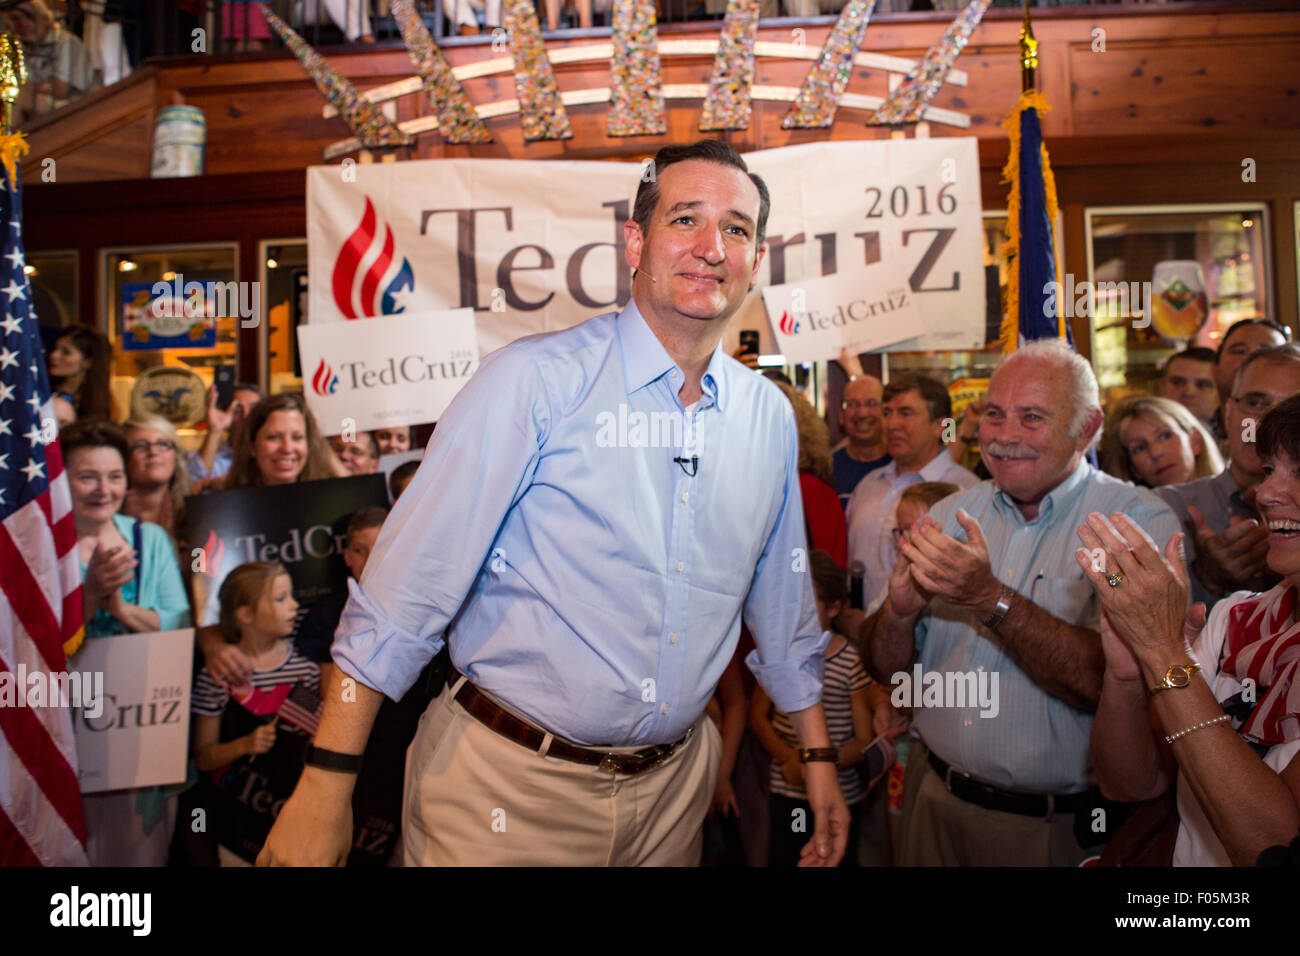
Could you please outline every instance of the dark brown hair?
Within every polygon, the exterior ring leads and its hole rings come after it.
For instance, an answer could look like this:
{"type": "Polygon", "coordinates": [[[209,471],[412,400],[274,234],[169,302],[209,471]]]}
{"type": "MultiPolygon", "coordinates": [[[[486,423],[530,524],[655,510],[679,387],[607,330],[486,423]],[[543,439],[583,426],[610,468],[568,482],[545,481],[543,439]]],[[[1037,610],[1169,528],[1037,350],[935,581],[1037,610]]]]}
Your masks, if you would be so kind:
{"type": "Polygon", "coordinates": [[[764,242],[770,205],[770,195],[767,185],[758,174],[750,172],[742,157],[729,145],[719,140],[706,139],[687,145],[665,146],[658,150],[653,161],[653,175],[647,178],[643,173],[636,195],[632,217],[643,235],[648,235],[651,221],[657,207],[660,192],[657,180],[665,168],[679,162],[697,159],[735,168],[747,174],[758,190],[760,202],[756,227],[756,246],[761,246],[764,242]]]}
{"type": "Polygon", "coordinates": [[[286,392],[261,400],[250,412],[238,428],[233,438],[233,460],[225,486],[228,489],[263,485],[264,480],[253,454],[253,447],[256,437],[271,415],[278,411],[295,411],[301,414],[305,423],[307,454],[305,465],[297,480],[308,481],[335,477],[331,466],[332,452],[321,434],[314,416],[300,393],[286,392]]]}
{"type": "MultiPolygon", "coordinates": [[[[78,418],[111,420],[117,417],[111,395],[110,383],[112,352],[109,342],[102,334],[84,326],[73,326],[61,332],[56,339],[56,345],[66,338],[90,363],[84,374],[81,386],[74,398],[78,418]]],[[[56,391],[61,389],[62,378],[57,379],[51,378],[51,384],[56,391]]]]}
{"type": "Polygon", "coordinates": [[[1258,428],[1256,439],[1257,443],[1256,452],[1261,460],[1276,458],[1279,452],[1283,453],[1294,462],[1300,463],[1300,393],[1290,397],[1276,405],[1264,415],[1258,428]]]}
{"type": "Polygon", "coordinates": [[[86,420],[72,423],[60,431],[58,439],[66,466],[73,451],[84,448],[111,447],[118,451],[122,458],[124,470],[130,455],[130,447],[124,429],[114,423],[103,420],[86,420]]]}
{"type": "Polygon", "coordinates": [[[219,588],[219,625],[223,639],[232,644],[239,642],[241,636],[236,616],[237,608],[257,605],[271,584],[280,576],[289,574],[280,562],[258,562],[243,563],[228,573],[219,588]]]}
{"type": "Polygon", "coordinates": [[[381,506],[371,506],[357,510],[350,518],[347,525],[345,535],[345,546],[350,545],[355,535],[361,531],[371,528],[377,528],[382,526],[388,514],[388,509],[381,506]]]}
{"type": "Polygon", "coordinates": [[[893,398],[913,390],[917,391],[926,405],[932,421],[939,421],[952,416],[951,398],[947,388],[939,381],[929,376],[915,372],[907,372],[892,378],[884,388],[882,396],[882,405],[893,398]]]}
{"type": "Polygon", "coordinates": [[[810,568],[815,596],[823,603],[828,605],[843,601],[848,597],[844,571],[840,566],[827,552],[820,550],[812,550],[810,557],[810,568]]]}

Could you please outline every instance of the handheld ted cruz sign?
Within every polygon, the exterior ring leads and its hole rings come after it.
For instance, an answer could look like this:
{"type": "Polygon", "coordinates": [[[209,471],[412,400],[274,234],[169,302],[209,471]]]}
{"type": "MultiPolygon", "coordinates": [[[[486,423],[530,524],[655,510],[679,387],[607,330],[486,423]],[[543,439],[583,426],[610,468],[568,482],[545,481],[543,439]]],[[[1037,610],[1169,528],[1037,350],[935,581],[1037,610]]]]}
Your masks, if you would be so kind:
{"type": "Polygon", "coordinates": [[[308,403],[326,435],[342,434],[348,421],[358,431],[435,422],[478,366],[479,354],[472,309],[369,318],[339,323],[311,324],[297,328],[308,403]]]}

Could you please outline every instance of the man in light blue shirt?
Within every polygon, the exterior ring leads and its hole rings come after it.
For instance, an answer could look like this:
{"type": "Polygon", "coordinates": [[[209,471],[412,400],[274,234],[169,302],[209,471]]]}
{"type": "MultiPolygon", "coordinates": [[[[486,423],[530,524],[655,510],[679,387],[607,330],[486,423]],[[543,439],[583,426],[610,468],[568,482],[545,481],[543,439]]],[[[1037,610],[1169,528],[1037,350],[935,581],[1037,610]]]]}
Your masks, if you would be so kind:
{"type": "Polygon", "coordinates": [[[1103,425],[1097,383],[1085,359],[1052,341],[1023,346],[999,367],[990,383],[980,434],[981,454],[994,479],[941,501],[922,522],[905,531],[883,607],[856,629],[873,676],[894,684],[895,701],[914,708],[913,728],[924,743],[909,756],[902,825],[902,861],[909,865],[1075,865],[1089,854],[1076,835],[1080,828],[1091,840],[1099,801],[1090,787],[1089,735],[1104,672],[1096,596],[1076,561],[1077,530],[1090,512],[1125,513],[1163,547],[1180,528],[1173,513],[1156,495],[1100,473],[1084,459],[1103,425]]]}
{"type": "Polygon", "coordinates": [[[780,391],[721,352],[721,332],[752,286],[762,256],[767,190],[728,146],[709,141],[660,150],[626,230],[627,263],[636,270],[629,306],[566,331],[527,337],[490,355],[440,420],[420,469],[385,523],[360,584],[354,582],[333,648],[336,675],[307,768],[268,840],[260,862],[334,863],[346,855],[351,776],[382,694],[399,699],[448,635],[454,672],[443,695],[429,708],[408,754],[402,850],[407,864],[695,864],[699,856],[699,833],[716,775],[721,741],[703,710],[738,641],[742,617],[757,645],[746,662],[779,708],[792,714],[806,749],[805,779],[816,822],[804,861],[834,865],[843,854],[848,822],[820,702],[825,643],[809,582],[793,413],[780,391]]]}

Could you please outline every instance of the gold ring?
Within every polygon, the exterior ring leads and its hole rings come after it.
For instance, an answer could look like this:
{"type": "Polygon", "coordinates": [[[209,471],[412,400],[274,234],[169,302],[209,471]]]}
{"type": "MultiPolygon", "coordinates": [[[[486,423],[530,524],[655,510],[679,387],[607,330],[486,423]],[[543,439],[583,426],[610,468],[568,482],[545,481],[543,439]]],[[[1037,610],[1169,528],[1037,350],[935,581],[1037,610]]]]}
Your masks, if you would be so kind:
{"type": "Polygon", "coordinates": [[[1117,588],[1125,579],[1125,575],[1122,573],[1117,571],[1108,574],[1106,579],[1108,583],[1112,588],[1117,588]]]}

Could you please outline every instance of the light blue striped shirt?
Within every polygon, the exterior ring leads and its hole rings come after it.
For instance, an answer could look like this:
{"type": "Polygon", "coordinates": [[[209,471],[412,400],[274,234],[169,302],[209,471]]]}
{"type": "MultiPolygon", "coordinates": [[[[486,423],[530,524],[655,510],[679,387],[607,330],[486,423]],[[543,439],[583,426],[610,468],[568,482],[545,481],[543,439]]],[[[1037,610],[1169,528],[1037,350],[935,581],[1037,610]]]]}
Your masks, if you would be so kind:
{"type": "Polygon", "coordinates": [[[526,337],[491,354],[441,418],[419,470],[383,527],[359,585],[353,581],[332,652],[343,670],[397,700],[440,647],[450,623],[451,659],[476,685],[545,729],[583,744],[621,746],[671,742],[699,718],[738,641],[742,615],[757,644],[747,663],[778,708],[791,713],[820,701],[827,634],[819,626],[809,574],[798,472],[798,440],[792,409],[781,391],[716,348],[702,379],[703,398],[686,411],[677,395],[685,378],[632,302],[622,313],[601,315],[569,330],[526,337]],[[672,459],[699,457],[698,473],[690,478],[672,459]]]}
{"type": "MultiPolygon", "coordinates": [[[[958,769],[1001,787],[1061,794],[1087,789],[1090,779],[1089,739],[1092,717],[1042,690],[1017,666],[970,611],[936,600],[918,620],[915,635],[923,671],[993,673],[998,674],[998,715],[982,718],[980,706],[917,708],[913,725],[930,749],[958,769]]],[[[963,542],[967,537],[955,518],[959,506],[979,522],[988,545],[993,573],[1003,582],[1061,621],[1095,630],[1099,622],[1099,604],[1073,553],[1083,546],[1075,533],[1090,512],[1123,513],[1147,531],[1161,549],[1180,528],[1176,516],[1155,494],[1097,471],[1084,460],[1068,478],[1044,497],[1035,520],[1027,522],[1011,499],[988,480],[936,504],[930,513],[947,534],[963,542]]]]}

